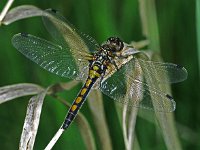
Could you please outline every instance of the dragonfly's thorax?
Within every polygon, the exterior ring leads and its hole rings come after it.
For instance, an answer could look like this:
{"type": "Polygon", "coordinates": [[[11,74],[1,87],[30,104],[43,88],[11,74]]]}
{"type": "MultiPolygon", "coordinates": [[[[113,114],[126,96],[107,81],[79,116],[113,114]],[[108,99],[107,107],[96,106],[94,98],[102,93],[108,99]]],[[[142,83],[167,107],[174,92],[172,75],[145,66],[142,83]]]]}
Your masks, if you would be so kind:
{"type": "MultiPolygon", "coordinates": [[[[103,44],[102,44],[98,52],[93,55],[93,59],[90,63],[90,72],[98,73],[98,76],[101,76],[105,74],[106,70],[110,65],[114,63],[114,60],[116,56],[116,53],[122,50],[124,46],[122,41],[119,38],[115,37],[111,37],[107,39],[107,41],[103,44]],[[94,71],[91,71],[92,70],[94,71]]],[[[91,76],[91,73],[90,74],[91,76]]]]}

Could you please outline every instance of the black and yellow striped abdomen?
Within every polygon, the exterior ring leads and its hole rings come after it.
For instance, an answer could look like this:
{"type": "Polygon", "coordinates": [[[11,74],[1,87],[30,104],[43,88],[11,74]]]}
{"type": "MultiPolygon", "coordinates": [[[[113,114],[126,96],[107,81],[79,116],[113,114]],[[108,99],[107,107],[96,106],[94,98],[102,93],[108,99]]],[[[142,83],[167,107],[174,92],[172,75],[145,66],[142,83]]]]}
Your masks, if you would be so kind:
{"type": "Polygon", "coordinates": [[[92,87],[98,78],[102,76],[101,75],[99,72],[99,67],[95,65],[89,70],[89,74],[87,79],[85,83],[81,89],[78,95],[74,101],[73,101],[72,105],[69,110],[64,122],[62,126],[63,129],[67,129],[73,120],[76,116],[83,103],[85,102],[86,98],[90,91],[92,87]]]}

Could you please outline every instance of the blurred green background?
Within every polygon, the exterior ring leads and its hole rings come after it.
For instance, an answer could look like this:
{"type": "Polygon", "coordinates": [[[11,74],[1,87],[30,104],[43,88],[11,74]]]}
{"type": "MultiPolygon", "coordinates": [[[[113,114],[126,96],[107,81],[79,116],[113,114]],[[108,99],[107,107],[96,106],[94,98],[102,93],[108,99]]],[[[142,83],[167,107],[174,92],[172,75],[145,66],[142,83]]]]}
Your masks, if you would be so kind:
{"type": "MultiPolygon", "coordinates": [[[[200,83],[198,62],[197,35],[198,31],[196,27],[195,1],[191,0],[161,1],[156,0],[156,7],[161,53],[164,61],[180,64],[186,68],[188,72],[188,79],[184,82],[172,85],[173,95],[177,103],[177,107],[174,113],[178,132],[181,143],[183,149],[200,149],[200,97],[199,93],[200,87],[200,83]]],[[[110,36],[117,35],[127,42],[144,40],[145,36],[142,33],[142,29],[139,6],[138,0],[103,0],[99,1],[91,0],[86,1],[80,0],[63,0],[41,1],[21,0],[14,2],[13,7],[26,4],[34,5],[42,9],[53,8],[58,10],[73,24],[81,31],[93,37],[100,43],[110,36]]],[[[39,84],[45,87],[51,84],[63,81],[69,81],[68,79],[59,77],[48,72],[42,69],[37,65],[24,57],[11,45],[11,39],[14,34],[21,32],[29,33],[47,39],[51,38],[44,27],[40,17],[36,17],[18,21],[7,26],[0,27],[0,86],[26,82],[39,84]]],[[[12,101],[0,105],[0,149],[12,150],[17,149],[22,129],[29,97],[25,97],[12,101]]],[[[61,104],[49,97],[44,102],[39,129],[34,149],[43,149],[59,127],[62,122],[66,112],[65,107],[61,104]]],[[[158,132],[152,124],[139,117],[136,126],[136,132],[141,149],[155,149],[157,150],[166,149],[163,139],[158,138],[158,132]]],[[[118,150],[124,149],[124,146],[121,129],[117,128],[118,121],[115,110],[111,108],[114,103],[105,101],[104,103],[113,149],[118,150]]],[[[54,148],[55,149],[86,149],[76,124],[74,123],[67,132],[63,135],[54,148]]],[[[71,102],[81,86],[79,86],[64,94],[67,98],[71,102]]],[[[92,122],[91,115],[88,111],[86,103],[81,111],[86,115],[93,130],[94,126],[92,122]]],[[[1,11],[6,2],[5,0],[0,0],[0,9],[1,11]]],[[[101,147],[98,142],[98,139],[94,139],[99,149],[101,147]]]]}

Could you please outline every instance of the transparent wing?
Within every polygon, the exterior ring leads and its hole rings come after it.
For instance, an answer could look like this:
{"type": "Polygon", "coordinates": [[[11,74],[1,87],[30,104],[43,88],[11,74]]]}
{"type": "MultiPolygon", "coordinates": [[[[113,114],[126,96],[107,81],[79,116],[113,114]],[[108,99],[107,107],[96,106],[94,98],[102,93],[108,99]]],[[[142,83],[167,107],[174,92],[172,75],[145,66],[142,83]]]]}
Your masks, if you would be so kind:
{"type": "Polygon", "coordinates": [[[87,66],[88,68],[89,63],[83,56],[79,55],[80,61],[79,60],[74,58],[69,50],[65,47],[60,46],[53,43],[32,35],[19,33],[19,34],[14,35],[12,39],[12,43],[14,47],[28,58],[38,64],[43,68],[51,72],[61,76],[79,80],[84,80],[87,76],[88,71],[87,66]]]}
{"type": "Polygon", "coordinates": [[[159,83],[175,83],[183,81],[187,78],[187,70],[183,67],[179,65],[171,63],[154,62],[152,61],[145,61],[141,59],[138,59],[140,65],[144,73],[145,73],[145,77],[152,81],[155,80],[159,81],[159,83]]]}
{"type": "MultiPolygon", "coordinates": [[[[133,59],[123,66],[119,71],[115,72],[112,76],[101,83],[100,88],[104,94],[119,102],[127,104],[129,106],[139,107],[153,110],[166,112],[170,112],[175,110],[175,102],[171,96],[162,91],[155,88],[154,88],[156,84],[157,82],[152,81],[155,78],[151,78],[150,82],[146,82],[149,80],[149,75],[146,76],[143,66],[144,64],[140,65],[141,60],[136,58],[133,58],[133,59]],[[155,85],[150,85],[147,83],[151,83],[155,85]],[[138,72],[139,69],[139,74],[138,72]]],[[[163,73],[163,77],[168,75],[164,74],[163,73]]],[[[171,78],[174,79],[176,78],[171,78]]]]}
{"type": "Polygon", "coordinates": [[[55,10],[51,9],[47,9],[49,10],[44,11],[43,20],[45,26],[48,31],[57,42],[61,45],[65,47],[70,49],[75,58],[81,54],[79,53],[83,54],[81,53],[95,52],[99,45],[92,37],[90,37],[87,35],[80,32],[63,17],[60,13],[55,10]]]}

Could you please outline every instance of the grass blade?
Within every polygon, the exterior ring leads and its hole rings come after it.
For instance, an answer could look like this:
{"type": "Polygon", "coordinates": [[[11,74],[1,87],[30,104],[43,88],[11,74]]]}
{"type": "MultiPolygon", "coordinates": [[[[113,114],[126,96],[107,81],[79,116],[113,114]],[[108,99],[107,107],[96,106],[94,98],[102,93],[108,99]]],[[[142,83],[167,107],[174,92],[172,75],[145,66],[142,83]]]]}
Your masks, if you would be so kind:
{"type": "Polygon", "coordinates": [[[14,1],[15,0],[8,0],[7,4],[5,6],[0,14],[0,23],[1,25],[2,21],[6,15],[7,13],[7,12],[11,6],[14,1]]]}
{"type": "MultiPolygon", "coordinates": [[[[123,129],[125,144],[127,150],[129,150],[133,149],[134,144],[135,128],[138,111],[138,108],[132,108],[130,114],[127,108],[126,104],[124,107],[123,114],[123,129]],[[127,118],[127,122],[125,121],[127,118]]],[[[134,74],[134,77],[142,81],[142,79],[143,77],[141,68],[134,67],[137,69],[133,70],[132,74],[134,74]]],[[[139,88],[143,88],[142,87],[135,85],[133,85],[139,87],[135,93],[137,93],[133,99],[130,99],[130,101],[134,100],[137,101],[138,101],[143,98],[142,97],[143,93],[140,91],[143,91],[139,88]]],[[[127,88],[133,88],[132,84],[130,87],[128,85],[127,88]]],[[[139,62],[135,62],[135,66],[139,65],[137,63],[139,62]]],[[[134,91],[131,89],[127,90],[130,91],[134,91]]],[[[127,98],[125,99],[128,99],[128,95],[127,93],[127,98]]],[[[126,82],[129,83],[129,81],[126,82]]]]}
{"type": "Polygon", "coordinates": [[[35,96],[33,96],[30,100],[27,108],[27,112],[26,117],[24,123],[23,130],[21,136],[19,147],[19,150],[24,150],[24,149],[28,150],[32,150],[35,142],[35,139],[37,132],[40,119],[40,116],[44,99],[46,95],[48,89],[44,91],[35,96]]]}
{"type": "Polygon", "coordinates": [[[76,119],[76,121],[82,136],[86,147],[87,149],[88,150],[96,150],[96,148],[94,138],[92,132],[92,131],[88,122],[82,113],[79,113],[76,119]]]}
{"type": "Polygon", "coordinates": [[[127,106],[125,106],[123,110],[123,130],[124,140],[125,146],[127,150],[132,150],[134,146],[135,134],[135,128],[137,116],[138,108],[132,108],[130,114],[128,109],[127,111],[127,106]]]}
{"type": "Polygon", "coordinates": [[[103,102],[102,95],[98,90],[94,90],[89,94],[88,99],[89,106],[93,116],[93,118],[100,141],[102,147],[100,148],[103,150],[112,150],[111,139],[109,133],[108,127],[106,121],[105,114],[103,106],[103,102]]]}
{"type": "Polygon", "coordinates": [[[150,49],[158,52],[160,50],[159,35],[158,25],[157,20],[155,4],[155,0],[139,0],[140,8],[140,13],[142,24],[143,34],[146,36],[150,43],[149,44],[150,49]]]}
{"type": "Polygon", "coordinates": [[[135,135],[135,138],[133,148],[135,150],[140,150],[141,149],[137,138],[135,135]]]}
{"type": "Polygon", "coordinates": [[[7,25],[8,25],[16,21],[27,18],[38,16],[42,16],[43,12],[42,10],[34,6],[30,5],[21,5],[23,6],[19,6],[12,9],[8,12],[2,22],[2,24],[7,25]]]}
{"type": "MultiPolygon", "coordinates": [[[[159,36],[157,20],[156,15],[155,0],[149,0],[147,1],[143,0],[139,0],[140,4],[140,11],[143,28],[143,32],[145,36],[149,39],[150,43],[150,46],[149,46],[151,50],[158,52],[160,51],[159,36]]],[[[156,120],[157,119],[162,130],[164,141],[165,139],[165,143],[168,149],[174,149],[178,150],[182,148],[181,147],[177,134],[177,132],[175,126],[173,114],[171,113],[165,113],[155,112],[156,116],[156,120]]],[[[165,91],[170,94],[171,93],[170,89],[170,85],[162,85],[162,86],[157,83],[151,83],[151,81],[147,81],[151,86],[155,88],[159,88],[161,91],[165,91]]],[[[153,54],[151,60],[155,61],[159,61],[162,62],[161,58],[159,57],[154,57],[153,54]]],[[[153,102],[153,98],[152,96],[152,100],[153,102]]]]}
{"type": "Polygon", "coordinates": [[[58,140],[63,133],[64,131],[64,129],[60,128],[56,133],[54,136],[48,144],[44,150],[51,150],[58,140]]]}
{"type": "Polygon", "coordinates": [[[24,96],[37,94],[43,90],[40,86],[34,84],[26,83],[20,83],[22,84],[18,84],[6,86],[0,88],[0,104],[16,98],[24,96]]]}
{"type": "Polygon", "coordinates": [[[196,24],[197,38],[197,44],[198,56],[199,70],[199,76],[200,74],[200,27],[199,29],[200,25],[200,0],[196,0],[196,24]]]}
{"type": "MultiPolygon", "coordinates": [[[[76,122],[78,126],[84,141],[87,148],[87,149],[96,150],[96,148],[93,135],[92,132],[92,131],[89,124],[87,120],[81,112],[80,111],[77,115],[77,116],[74,121],[76,122]]],[[[46,147],[45,150],[50,150],[55,145],[57,141],[60,137],[63,134],[64,130],[60,128],[54,136],[46,147]]],[[[51,95],[57,99],[66,106],[69,107],[72,105],[65,100],[55,95],[51,95]]],[[[73,85],[77,83],[78,82],[70,82],[69,84],[67,83],[69,85],[73,85]]],[[[67,86],[63,84],[62,84],[66,89],[67,87],[67,86]]]]}
{"type": "MultiPolygon", "coordinates": [[[[175,121],[173,113],[169,113],[158,112],[154,113],[156,114],[157,122],[158,120],[161,130],[162,128],[163,137],[165,141],[165,143],[168,149],[173,149],[180,150],[181,148],[180,142],[178,138],[177,132],[175,124],[175,121]]],[[[155,83],[151,85],[154,86],[156,86],[158,88],[162,91],[165,91],[171,95],[172,95],[171,92],[170,84],[161,84],[155,83]]],[[[163,62],[159,55],[154,54],[151,59],[155,61],[163,62]]],[[[163,77],[165,76],[164,74],[163,77]]]]}

